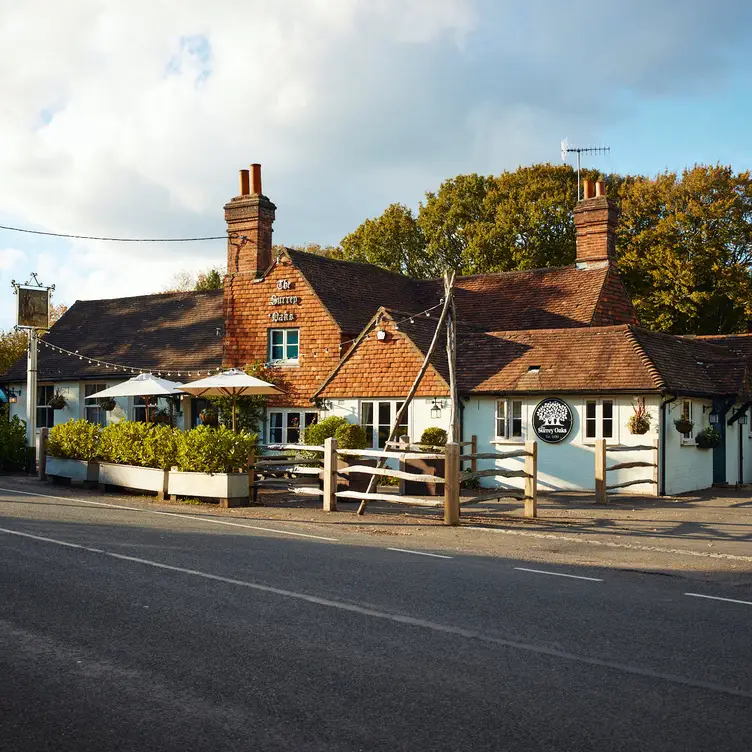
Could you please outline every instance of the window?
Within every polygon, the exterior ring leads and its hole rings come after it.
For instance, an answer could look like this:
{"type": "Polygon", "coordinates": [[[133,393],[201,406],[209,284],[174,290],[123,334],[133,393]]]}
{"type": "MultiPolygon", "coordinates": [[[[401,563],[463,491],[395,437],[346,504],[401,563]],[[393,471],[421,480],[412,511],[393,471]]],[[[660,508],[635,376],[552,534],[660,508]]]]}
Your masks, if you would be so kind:
{"type": "Polygon", "coordinates": [[[53,397],[55,392],[54,386],[49,385],[47,386],[39,386],[37,393],[36,424],[36,428],[51,427],[54,425],[54,411],[48,404],[53,397]]]}
{"type": "Polygon", "coordinates": [[[585,439],[609,439],[614,438],[615,433],[614,428],[614,404],[612,400],[588,400],[585,404],[585,439]]]}
{"type": "Polygon", "coordinates": [[[510,440],[523,438],[522,400],[507,400],[501,399],[496,401],[496,438],[510,440]]]}
{"type": "Polygon", "coordinates": [[[304,429],[317,422],[319,415],[315,412],[307,412],[295,410],[287,410],[283,411],[269,411],[268,416],[268,444],[299,444],[303,439],[303,433],[301,433],[301,425],[304,429]]]}
{"type": "MultiPolygon", "coordinates": [[[[98,424],[102,426],[106,425],[106,412],[98,405],[96,400],[90,400],[84,399],[84,417],[88,422],[98,424]]],[[[84,394],[85,398],[107,388],[105,384],[87,384],[84,385],[84,394]]]]}
{"type": "MultiPolygon", "coordinates": [[[[360,424],[364,428],[370,447],[375,448],[385,448],[395,419],[403,404],[403,401],[362,401],[360,408],[360,424]]],[[[409,430],[406,414],[398,427],[397,436],[408,434],[409,430]]]]}
{"type": "MultiPolygon", "coordinates": [[[[692,416],[693,412],[692,408],[693,406],[691,401],[686,400],[682,402],[682,413],[681,417],[691,422],[694,420],[692,416]]],[[[693,436],[693,426],[688,433],[682,434],[682,440],[691,440],[693,436]]]]}
{"type": "Polygon", "coordinates": [[[299,329],[269,329],[269,362],[279,364],[289,363],[293,364],[297,364],[299,357],[299,329]]]}
{"type": "MultiPolygon", "coordinates": [[[[137,422],[145,422],[146,416],[146,405],[143,397],[134,397],[133,410],[133,420],[137,422]]],[[[153,407],[153,400],[150,400],[150,406],[153,407]]]]}

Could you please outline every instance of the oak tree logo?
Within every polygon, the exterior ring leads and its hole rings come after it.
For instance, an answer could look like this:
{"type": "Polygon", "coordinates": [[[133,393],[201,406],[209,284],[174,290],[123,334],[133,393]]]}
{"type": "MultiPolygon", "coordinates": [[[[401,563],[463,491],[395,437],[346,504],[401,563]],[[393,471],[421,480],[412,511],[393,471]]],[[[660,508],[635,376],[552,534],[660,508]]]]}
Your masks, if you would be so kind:
{"type": "Polygon", "coordinates": [[[541,440],[550,443],[558,443],[567,438],[571,431],[573,422],[571,409],[564,401],[554,398],[542,400],[536,407],[533,414],[533,427],[536,434],[541,440]]]}

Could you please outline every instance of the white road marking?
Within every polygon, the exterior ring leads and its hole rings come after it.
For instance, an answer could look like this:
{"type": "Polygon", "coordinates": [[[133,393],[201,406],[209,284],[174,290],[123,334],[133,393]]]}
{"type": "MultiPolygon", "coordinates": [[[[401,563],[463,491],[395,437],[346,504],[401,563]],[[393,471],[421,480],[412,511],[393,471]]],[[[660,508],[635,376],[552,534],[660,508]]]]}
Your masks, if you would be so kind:
{"type": "MultiPolygon", "coordinates": [[[[487,527],[468,525],[461,528],[465,530],[473,530],[505,535],[573,542],[585,545],[597,546],[684,555],[698,557],[730,560],[752,562],[752,556],[699,551],[628,543],[621,543],[612,541],[591,539],[584,536],[563,535],[558,533],[547,533],[513,529],[487,527]]],[[[609,535],[608,531],[604,531],[603,535],[609,535]]]]}
{"type": "Polygon", "coordinates": [[[749,601],[727,598],[707,595],[687,592],[684,594],[687,596],[708,599],[740,604],[752,606],[752,601],[749,601]]]}
{"type": "Polygon", "coordinates": [[[597,582],[603,582],[602,579],[556,572],[520,567],[515,567],[516,570],[526,572],[537,573],[554,576],[597,582]]]}
{"type": "Polygon", "coordinates": [[[209,523],[243,528],[286,535],[335,542],[339,540],[335,538],[320,536],[258,526],[180,513],[161,511],[108,503],[83,500],[77,497],[59,496],[28,492],[7,488],[0,488],[0,491],[45,498],[68,501],[73,501],[78,503],[145,513],[189,519],[209,523]]]}
{"type": "Polygon", "coordinates": [[[159,569],[207,579],[326,607],[405,625],[509,648],[597,667],[610,669],[634,675],[748,699],[752,699],[752,691],[745,690],[681,676],[654,671],[650,669],[572,653],[545,646],[505,639],[475,630],[439,623],[415,617],[381,611],[376,609],[247,581],[216,575],[210,573],[164,564],[158,562],[105,551],[64,541],[8,529],[0,528],[0,532],[71,548],[79,549],[113,558],[159,569]]]}
{"type": "Polygon", "coordinates": [[[399,548],[389,548],[386,550],[392,551],[413,554],[430,557],[445,559],[453,559],[453,556],[441,555],[419,551],[403,549],[399,548]]]}

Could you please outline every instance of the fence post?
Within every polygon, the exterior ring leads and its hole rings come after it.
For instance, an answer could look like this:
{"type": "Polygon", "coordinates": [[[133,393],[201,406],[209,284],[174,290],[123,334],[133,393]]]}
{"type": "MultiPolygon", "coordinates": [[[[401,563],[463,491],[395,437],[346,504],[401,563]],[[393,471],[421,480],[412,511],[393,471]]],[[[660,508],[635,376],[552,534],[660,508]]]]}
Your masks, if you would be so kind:
{"type": "MultiPolygon", "coordinates": [[[[477,454],[478,448],[478,444],[477,435],[471,435],[471,454],[477,454]]],[[[471,460],[471,472],[477,472],[477,458],[473,457],[471,460]]]]}
{"type": "Polygon", "coordinates": [[[606,439],[597,439],[595,443],[595,500],[596,504],[607,504],[606,493],[606,439]]]}
{"type": "Polygon", "coordinates": [[[658,497],[660,492],[659,477],[659,460],[660,456],[659,451],[659,440],[654,438],[653,443],[653,452],[652,452],[654,464],[653,473],[653,481],[655,488],[655,496],[658,497]]]}
{"type": "Polygon", "coordinates": [[[444,474],[445,478],[444,491],[444,524],[454,526],[459,525],[459,518],[460,464],[459,458],[460,448],[458,444],[453,442],[448,442],[445,448],[445,469],[444,474]]]}
{"type": "Polygon", "coordinates": [[[537,441],[525,442],[526,457],[524,470],[526,474],[525,481],[524,517],[537,517],[537,462],[538,446],[537,441]]]}
{"type": "Polygon", "coordinates": [[[337,511],[337,501],[336,497],[337,485],[337,442],[335,438],[331,437],[324,440],[323,475],[323,510],[328,512],[337,511]]]}
{"type": "Polygon", "coordinates": [[[39,438],[38,457],[38,461],[37,465],[38,469],[38,476],[40,480],[47,480],[46,471],[46,447],[49,429],[45,427],[40,429],[39,438]]]}

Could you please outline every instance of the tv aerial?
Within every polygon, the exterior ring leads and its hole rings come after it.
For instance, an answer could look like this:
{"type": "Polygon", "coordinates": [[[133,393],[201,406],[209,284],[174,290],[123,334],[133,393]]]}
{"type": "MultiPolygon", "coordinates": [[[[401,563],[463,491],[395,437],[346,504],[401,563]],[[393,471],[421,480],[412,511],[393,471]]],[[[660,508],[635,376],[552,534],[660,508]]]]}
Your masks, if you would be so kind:
{"type": "Polygon", "coordinates": [[[562,161],[566,162],[568,154],[572,153],[576,153],[577,157],[577,200],[580,201],[580,185],[581,157],[582,154],[603,154],[610,153],[610,146],[578,147],[570,146],[566,137],[561,142],[561,151],[562,161]]]}

